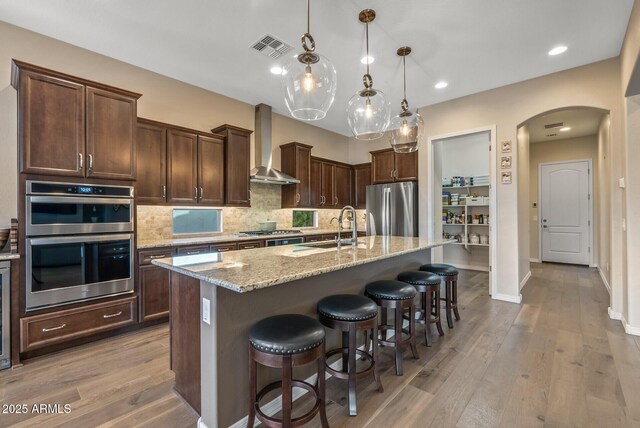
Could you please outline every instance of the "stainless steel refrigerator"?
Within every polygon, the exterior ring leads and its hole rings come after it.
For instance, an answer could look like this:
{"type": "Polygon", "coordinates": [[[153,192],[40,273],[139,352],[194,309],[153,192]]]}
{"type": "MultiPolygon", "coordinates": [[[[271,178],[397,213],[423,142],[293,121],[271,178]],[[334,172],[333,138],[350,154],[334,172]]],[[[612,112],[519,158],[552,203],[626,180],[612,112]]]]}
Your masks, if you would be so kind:
{"type": "Polygon", "coordinates": [[[367,235],[396,236],[418,236],[418,186],[416,182],[402,182],[389,184],[369,185],[366,190],[366,223],[367,235]]]}

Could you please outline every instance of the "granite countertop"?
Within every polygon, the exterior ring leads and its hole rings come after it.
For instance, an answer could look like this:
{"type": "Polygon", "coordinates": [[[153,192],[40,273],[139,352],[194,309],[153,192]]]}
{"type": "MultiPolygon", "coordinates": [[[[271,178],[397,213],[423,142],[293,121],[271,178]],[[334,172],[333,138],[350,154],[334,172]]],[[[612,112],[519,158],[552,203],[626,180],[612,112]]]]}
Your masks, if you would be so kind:
{"type": "Polygon", "coordinates": [[[183,256],[153,260],[153,264],[203,281],[241,293],[251,291],[368,263],[392,257],[432,248],[455,242],[454,240],[432,240],[427,238],[371,236],[359,238],[359,245],[355,249],[350,245],[340,248],[322,248],[318,246],[292,245],[254,249],[223,253],[211,253],[189,256],[183,256]]]}
{"type": "Polygon", "coordinates": [[[3,261],[15,259],[19,259],[20,257],[20,255],[7,252],[0,252],[0,261],[3,261]]]}
{"type": "MultiPolygon", "coordinates": [[[[249,241],[268,239],[294,237],[313,235],[332,234],[337,233],[337,229],[304,229],[299,231],[301,233],[281,235],[270,235],[250,236],[240,233],[232,234],[216,235],[200,237],[192,237],[167,239],[142,240],[137,242],[137,249],[141,249],[165,247],[187,245],[210,244],[226,242],[249,241]]],[[[351,229],[342,231],[350,238],[351,229]]],[[[359,231],[364,232],[364,230],[359,231]]]]}

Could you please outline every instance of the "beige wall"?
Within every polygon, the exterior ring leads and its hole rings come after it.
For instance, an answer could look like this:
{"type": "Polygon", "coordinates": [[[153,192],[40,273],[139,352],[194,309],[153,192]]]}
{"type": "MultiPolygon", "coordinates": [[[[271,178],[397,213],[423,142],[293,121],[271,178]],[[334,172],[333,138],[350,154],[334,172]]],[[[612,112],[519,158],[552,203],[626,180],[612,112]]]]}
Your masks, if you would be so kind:
{"type": "Polygon", "coordinates": [[[517,176],[518,195],[517,208],[519,220],[518,227],[518,278],[520,289],[525,285],[525,280],[530,272],[530,258],[529,243],[531,239],[527,222],[521,220],[527,218],[529,210],[531,196],[529,192],[532,178],[530,170],[530,140],[529,127],[525,125],[518,129],[517,136],[517,163],[512,161],[512,165],[516,165],[516,170],[512,173],[517,176]]]}
{"type": "Polygon", "coordinates": [[[640,94],[640,66],[639,62],[640,56],[640,0],[635,0],[621,52],[621,75],[623,92],[628,96],[640,94]],[[632,84],[631,80],[633,76],[634,80],[632,84]]]}
{"type": "MultiPolygon", "coordinates": [[[[0,169],[3,173],[0,188],[0,227],[9,223],[9,219],[17,214],[17,202],[17,107],[16,92],[10,85],[10,65],[13,58],[81,77],[138,92],[143,94],[138,103],[138,116],[205,131],[224,123],[254,130],[254,106],[106,57],[5,23],[0,21],[0,122],[0,169]]],[[[348,138],[332,132],[278,115],[273,115],[274,167],[280,167],[280,150],[278,145],[292,141],[298,141],[314,146],[313,154],[343,161],[348,160],[348,138]]]]}
{"type": "MultiPolygon", "coordinates": [[[[563,161],[592,159],[592,172],[594,216],[594,236],[598,237],[599,215],[598,211],[600,190],[598,185],[600,181],[598,160],[598,135],[547,142],[534,143],[530,145],[529,150],[530,157],[529,162],[529,187],[528,191],[529,199],[528,209],[525,215],[529,215],[530,256],[537,259],[539,255],[539,213],[538,208],[531,207],[534,202],[539,206],[538,193],[538,168],[540,163],[557,162],[563,161]]],[[[595,239],[593,252],[596,252],[598,238],[595,239]]],[[[593,259],[598,260],[597,252],[593,259]]]]}
{"type": "Polygon", "coordinates": [[[598,235],[598,265],[603,276],[606,286],[610,291],[611,273],[611,215],[612,210],[610,189],[611,187],[611,157],[610,130],[611,120],[609,114],[604,114],[599,127],[598,136],[598,165],[597,169],[598,179],[594,187],[598,192],[599,201],[597,208],[599,217],[598,226],[599,230],[598,235]]]}
{"type": "MultiPolygon", "coordinates": [[[[420,111],[426,123],[426,138],[420,145],[426,155],[419,156],[420,172],[420,209],[426,211],[429,203],[426,191],[430,166],[426,154],[426,139],[485,126],[496,125],[498,147],[503,140],[511,140],[515,147],[517,140],[517,128],[529,119],[543,112],[568,107],[580,106],[595,107],[611,111],[612,170],[616,176],[624,176],[624,164],[622,160],[623,130],[619,58],[607,60],[438,104],[421,108],[420,111]]],[[[519,228],[517,195],[518,178],[514,177],[513,185],[497,184],[497,217],[494,221],[497,244],[497,255],[492,269],[497,278],[497,288],[495,297],[515,301],[519,300],[519,255],[515,249],[519,248],[519,228]]],[[[612,239],[612,274],[615,293],[622,293],[621,231],[622,207],[622,191],[612,186],[609,190],[612,195],[612,229],[617,234],[612,239]]],[[[421,217],[421,234],[426,235],[429,219],[421,217]]],[[[517,165],[518,160],[515,152],[513,162],[517,165]]],[[[501,154],[495,153],[497,161],[501,154]]],[[[522,221],[528,222],[528,215],[522,221]]]]}

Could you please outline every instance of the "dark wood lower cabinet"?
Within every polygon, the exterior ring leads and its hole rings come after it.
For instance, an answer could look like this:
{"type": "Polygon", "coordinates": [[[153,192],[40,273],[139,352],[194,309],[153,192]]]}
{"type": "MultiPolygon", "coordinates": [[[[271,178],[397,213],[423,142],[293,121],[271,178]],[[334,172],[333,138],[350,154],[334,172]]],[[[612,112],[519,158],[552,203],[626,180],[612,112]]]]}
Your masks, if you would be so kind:
{"type": "Polygon", "coordinates": [[[171,368],[175,375],[175,389],[197,413],[201,414],[201,396],[200,385],[201,379],[200,360],[200,284],[198,280],[175,272],[171,272],[171,302],[170,321],[171,325],[170,348],[171,368]]]}
{"type": "Polygon", "coordinates": [[[140,322],[148,321],[169,316],[169,300],[170,272],[166,269],[153,265],[142,266],[138,269],[140,288],[140,322]]]}

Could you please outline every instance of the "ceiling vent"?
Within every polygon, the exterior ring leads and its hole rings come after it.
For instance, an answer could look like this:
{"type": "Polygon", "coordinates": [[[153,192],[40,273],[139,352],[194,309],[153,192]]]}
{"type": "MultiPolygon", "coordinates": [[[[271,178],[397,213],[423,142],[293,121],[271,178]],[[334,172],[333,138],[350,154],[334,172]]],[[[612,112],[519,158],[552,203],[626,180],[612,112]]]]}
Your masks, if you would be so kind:
{"type": "Polygon", "coordinates": [[[294,48],[290,45],[269,34],[265,34],[264,36],[259,39],[250,46],[250,49],[254,49],[262,54],[271,58],[276,59],[289,52],[294,48]]]}
{"type": "Polygon", "coordinates": [[[548,124],[544,125],[545,129],[549,129],[560,128],[564,126],[564,122],[558,122],[560,123],[556,123],[548,124]]]}

